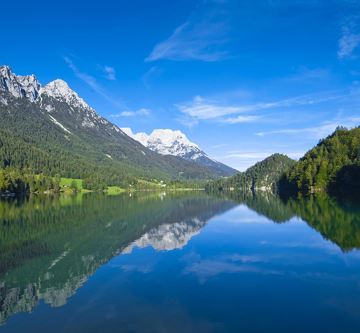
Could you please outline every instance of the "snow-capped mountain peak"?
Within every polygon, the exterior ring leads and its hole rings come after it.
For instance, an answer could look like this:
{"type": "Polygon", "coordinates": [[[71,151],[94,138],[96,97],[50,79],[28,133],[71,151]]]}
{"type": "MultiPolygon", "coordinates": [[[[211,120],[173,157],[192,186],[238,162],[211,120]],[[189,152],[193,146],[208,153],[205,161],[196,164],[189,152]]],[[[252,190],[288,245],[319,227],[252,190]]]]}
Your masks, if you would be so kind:
{"type": "Polygon", "coordinates": [[[235,174],[237,171],[209,157],[205,152],[201,150],[199,146],[188,139],[184,133],[179,130],[163,129],[154,129],[150,135],[143,132],[135,133],[129,128],[121,128],[123,132],[146,147],[160,154],[177,156],[189,161],[192,161],[198,164],[206,167],[212,170],[221,176],[229,176],[235,174]]]}
{"type": "Polygon", "coordinates": [[[76,107],[79,107],[87,109],[92,109],[76,92],[72,90],[66,82],[60,79],[55,79],[57,80],[52,81],[45,86],[40,90],[40,95],[45,94],[54,98],[58,100],[64,101],[67,103],[76,107]]]}
{"type": "Polygon", "coordinates": [[[160,154],[165,155],[170,155],[182,157],[186,157],[190,154],[193,156],[197,156],[199,154],[207,155],[200,150],[199,146],[189,140],[184,133],[179,130],[163,129],[156,129],[149,135],[143,132],[135,133],[134,134],[130,128],[121,128],[125,133],[134,139],[150,149],[160,154]]]}
{"type": "MultiPolygon", "coordinates": [[[[53,115],[49,118],[59,126],[66,129],[58,120],[59,114],[54,119],[54,113],[60,113],[69,112],[71,117],[76,115],[76,121],[81,123],[82,127],[95,127],[104,125],[107,126],[109,131],[113,130],[118,133],[122,133],[118,127],[112,125],[105,119],[97,114],[95,110],[88,105],[76,92],[72,90],[66,82],[60,79],[55,80],[42,87],[34,75],[22,76],[14,74],[9,66],[0,66],[0,103],[7,105],[9,95],[18,98],[25,98],[31,102],[39,103],[42,109],[53,115]],[[63,108],[57,105],[56,101],[67,103],[67,107],[63,108]]],[[[63,113],[60,118],[64,117],[63,113]]]]}
{"type": "Polygon", "coordinates": [[[186,135],[179,130],[163,129],[156,129],[150,134],[149,139],[151,141],[157,141],[167,145],[171,145],[175,142],[177,141],[181,143],[186,145],[191,146],[198,148],[196,144],[191,142],[186,136],[186,135]]]}
{"type": "Polygon", "coordinates": [[[79,107],[93,113],[95,112],[76,92],[72,90],[66,82],[60,79],[55,80],[42,87],[35,75],[22,76],[14,74],[9,66],[4,65],[0,67],[0,90],[8,93],[17,98],[26,98],[32,102],[37,101],[39,96],[46,95],[61,101],[63,101],[74,107],[79,107]]]}
{"type": "Polygon", "coordinates": [[[18,76],[14,74],[9,66],[3,65],[5,66],[0,66],[0,90],[7,92],[17,98],[23,97],[29,99],[32,103],[37,99],[41,86],[39,82],[34,75],[24,76],[18,76]]]}

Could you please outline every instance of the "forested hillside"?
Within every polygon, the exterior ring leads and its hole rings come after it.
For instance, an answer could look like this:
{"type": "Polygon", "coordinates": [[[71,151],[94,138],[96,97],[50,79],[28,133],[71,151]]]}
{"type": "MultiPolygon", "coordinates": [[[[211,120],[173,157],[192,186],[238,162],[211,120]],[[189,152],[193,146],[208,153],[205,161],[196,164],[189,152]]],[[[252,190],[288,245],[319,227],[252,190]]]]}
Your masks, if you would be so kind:
{"type": "Polygon", "coordinates": [[[273,154],[264,160],[255,164],[244,172],[241,172],[231,177],[213,181],[208,184],[208,189],[223,189],[246,190],[263,190],[276,191],[278,183],[285,171],[286,171],[295,164],[295,161],[285,155],[279,154],[273,154]]]}
{"type": "Polygon", "coordinates": [[[311,193],[318,192],[328,192],[342,196],[360,196],[360,128],[358,127],[353,129],[339,128],[332,134],[319,142],[319,144],[304,155],[295,166],[288,171],[281,183],[282,191],[293,192],[311,193]]]}

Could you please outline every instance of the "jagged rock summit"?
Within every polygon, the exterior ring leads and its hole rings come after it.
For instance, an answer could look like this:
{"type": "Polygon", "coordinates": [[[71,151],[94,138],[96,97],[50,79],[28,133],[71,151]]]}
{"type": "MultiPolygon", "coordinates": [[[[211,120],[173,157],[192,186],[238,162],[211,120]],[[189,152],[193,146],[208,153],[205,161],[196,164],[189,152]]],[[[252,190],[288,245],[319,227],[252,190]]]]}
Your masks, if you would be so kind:
{"type": "Polygon", "coordinates": [[[81,97],[79,97],[77,93],[72,90],[66,82],[60,79],[55,79],[57,80],[52,81],[42,88],[41,87],[40,94],[43,95],[47,95],[59,100],[63,101],[67,103],[76,107],[80,107],[86,109],[92,109],[81,97]]]}
{"type": "Polygon", "coordinates": [[[9,66],[4,65],[0,67],[0,90],[10,93],[13,96],[17,98],[27,98],[29,101],[34,102],[39,99],[40,99],[41,95],[47,95],[76,107],[80,107],[86,109],[92,109],[76,92],[72,90],[66,82],[60,79],[54,80],[42,87],[40,83],[34,75],[22,76],[14,74],[9,66]]]}
{"type": "MultiPolygon", "coordinates": [[[[9,66],[0,66],[0,90],[11,95],[16,98],[24,98],[33,103],[38,103],[41,108],[49,113],[51,120],[66,132],[70,132],[58,120],[54,118],[54,113],[56,110],[56,106],[54,106],[54,100],[67,105],[74,112],[78,114],[77,119],[83,127],[94,127],[99,124],[107,125],[111,124],[106,119],[98,115],[94,109],[92,108],[73,90],[69,86],[64,80],[58,79],[50,82],[44,86],[41,86],[35,75],[21,76],[14,74],[9,66]]],[[[4,96],[0,96],[0,101],[4,104],[8,104],[8,102],[4,96]]],[[[113,130],[123,133],[117,126],[112,125],[113,130]]]]}
{"type": "Polygon", "coordinates": [[[5,65],[6,66],[0,66],[0,90],[9,92],[12,95],[17,98],[24,97],[33,102],[38,98],[41,85],[34,75],[24,76],[18,76],[13,73],[10,67],[5,65]]]}

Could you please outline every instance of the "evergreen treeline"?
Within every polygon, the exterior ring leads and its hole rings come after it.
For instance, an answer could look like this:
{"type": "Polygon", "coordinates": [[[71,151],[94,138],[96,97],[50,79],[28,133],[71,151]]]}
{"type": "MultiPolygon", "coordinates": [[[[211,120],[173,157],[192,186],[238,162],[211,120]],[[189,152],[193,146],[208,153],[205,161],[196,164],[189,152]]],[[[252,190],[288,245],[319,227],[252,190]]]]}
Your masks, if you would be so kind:
{"type": "Polygon", "coordinates": [[[100,178],[95,176],[96,177],[89,177],[84,179],[82,185],[83,183],[83,188],[94,191],[103,191],[107,188],[107,184],[100,178]]]}
{"type": "MultiPolygon", "coordinates": [[[[61,179],[59,175],[51,176],[47,176],[43,174],[36,175],[32,174],[28,171],[23,171],[12,167],[8,167],[0,170],[0,196],[11,196],[15,195],[20,196],[32,193],[43,193],[50,192],[57,193],[61,191],[61,179]]],[[[82,183],[82,188],[87,190],[96,191],[105,191],[108,186],[101,178],[96,176],[85,178],[82,183]]],[[[68,187],[74,192],[78,192],[80,189],[74,179],[68,187]]]]}
{"type": "Polygon", "coordinates": [[[28,193],[42,193],[51,190],[55,192],[59,192],[60,188],[60,176],[52,177],[46,176],[41,174],[41,175],[24,174],[19,170],[14,168],[10,168],[0,169],[0,195],[3,194],[20,195],[28,193]]]}
{"type": "Polygon", "coordinates": [[[301,192],[305,194],[319,192],[327,192],[345,197],[350,196],[360,196],[360,127],[352,129],[339,128],[332,134],[319,142],[319,144],[304,155],[295,166],[286,173],[281,182],[281,188],[283,192],[301,192]]]}

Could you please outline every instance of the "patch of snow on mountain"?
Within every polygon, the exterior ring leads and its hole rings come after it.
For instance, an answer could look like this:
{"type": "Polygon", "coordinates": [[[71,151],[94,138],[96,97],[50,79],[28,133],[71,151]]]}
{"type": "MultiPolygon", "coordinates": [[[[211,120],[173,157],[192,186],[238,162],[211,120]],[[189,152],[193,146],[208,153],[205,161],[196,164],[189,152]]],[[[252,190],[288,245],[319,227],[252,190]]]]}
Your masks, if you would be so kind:
{"type": "Polygon", "coordinates": [[[93,121],[88,118],[87,118],[83,120],[81,124],[84,127],[95,127],[96,125],[93,121]]]}
{"type": "Polygon", "coordinates": [[[66,128],[52,116],[50,114],[49,116],[52,122],[58,126],[66,132],[70,134],[72,133],[66,128]]]}
{"type": "Polygon", "coordinates": [[[47,112],[51,112],[55,110],[55,108],[54,107],[50,105],[46,105],[45,109],[47,112]]]}
{"type": "Polygon", "coordinates": [[[8,103],[6,99],[1,96],[0,97],[0,103],[4,105],[8,105],[8,103]]]}

